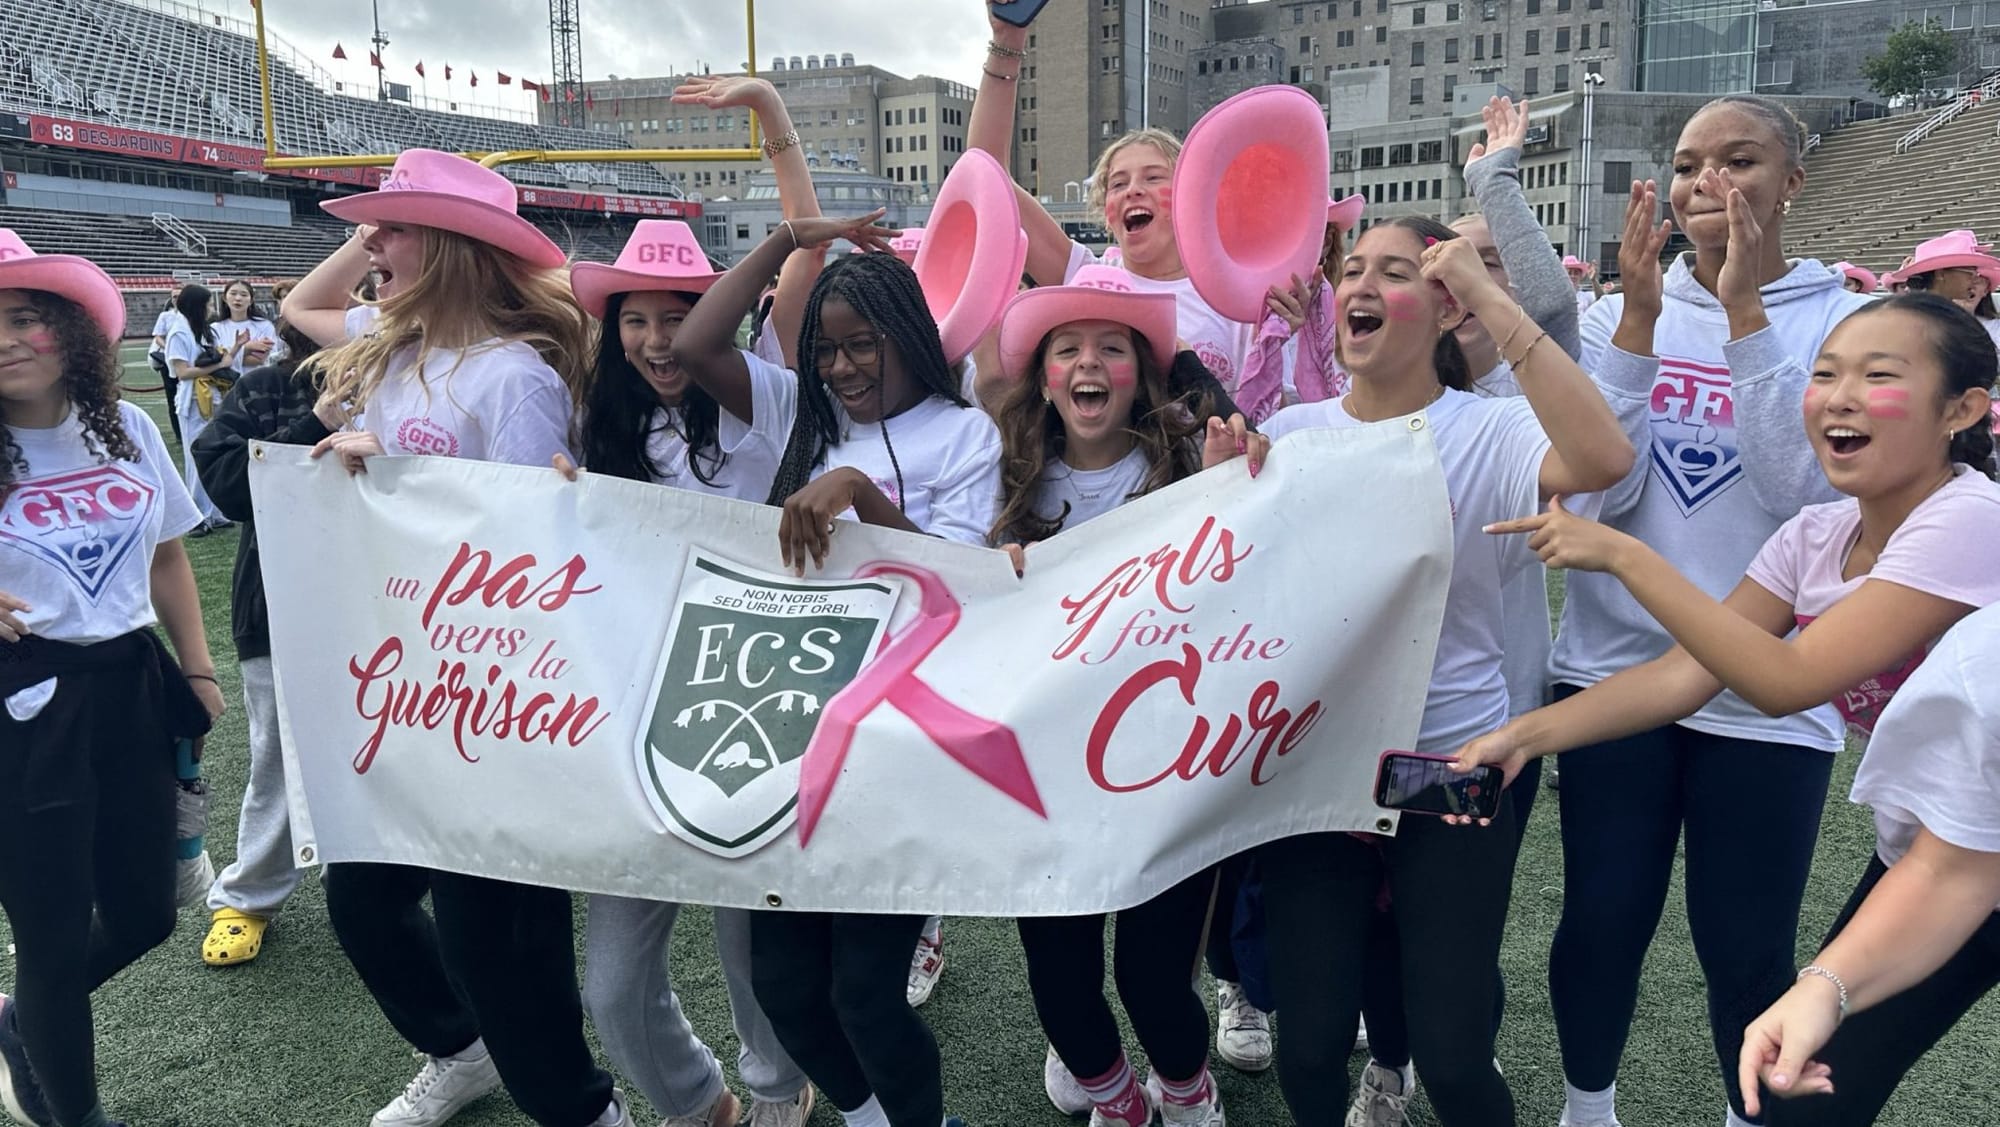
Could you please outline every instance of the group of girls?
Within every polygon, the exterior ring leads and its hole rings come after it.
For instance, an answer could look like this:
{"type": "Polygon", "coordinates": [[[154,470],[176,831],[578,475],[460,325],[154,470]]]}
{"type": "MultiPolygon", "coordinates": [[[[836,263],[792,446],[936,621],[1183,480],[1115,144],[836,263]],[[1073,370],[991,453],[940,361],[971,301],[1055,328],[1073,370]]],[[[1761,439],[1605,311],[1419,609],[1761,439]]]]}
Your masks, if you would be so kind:
{"type": "MultiPolygon", "coordinates": [[[[1565,907],[1549,970],[1573,1127],[1615,1125],[1615,1079],[1678,839],[1687,834],[1689,908],[1731,1122],[1868,1123],[1908,1068],[2000,975],[2000,838],[1991,803],[1999,734],[1978,672],[2000,626],[1981,614],[1996,582],[1944,537],[2000,533],[1987,415],[1996,362],[1975,321],[1923,294],[1869,305],[1825,266],[1782,257],[1782,218],[1804,184],[1798,124],[1772,102],[1726,96],[1691,117],[1678,140],[1667,202],[1695,249],[1662,273],[1658,187],[1633,184],[1621,251],[1622,289],[1578,315],[1572,286],[1519,191],[1522,111],[1496,101],[1466,172],[1481,214],[1450,227],[1409,217],[1328,236],[1321,273],[1267,294],[1273,325],[1228,322],[1194,291],[1172,236],[1173,137],[1147,130],[1109,146],[1091,183],[1122,264],[1097,263],[1024,194],[1030,277],[987,345],[981,408],[879,217],[821,218],[779,94],[759,79],[700,78],[676,98],[757,112],[769,136],[786,220],[732,270],[709,272],[680,224],[645,222],[615,266],[577,265],[516,213],[511,183],[446,153],[406,152],[382,190],[331,202],[357,234],[282,299],[290,358],[237,381],[189,445],[223,516],[249,517],[244,460],[253,440],[306,443],[359,474],[380,454],[453,456],[623,477],[782,507],[775,563],[806,573],[823,563],[845,518],[1008,550],[1024,572],[1044,539],[1239,456],[1253,477],[1285,433],[1380,424],[1432,431],[1453,505],[1454,563],[1416,750],[1501,767],[1515,782],[1487,824],[1405,817],[1394,835],[1311,834],[1275,841],[1116,914],[1112,973],[1149,1073],[1127,1057],[1105,989],[1103,916],[1019,921],[1054,1106],[1102,1125],[1227,1123],[1208,1061],[1208,1016],[1190,974],[1204,947],[1219,983],[1217,1052],[1251,1071],[1273,1063],[1273,1036],[1229,944],[1246,879],[1261,888],[1262,960],[1284,1017],[1274,1049],[1283,1096],[1299,1124],[1398,1124],[1418,1081],[1447,1127],[1516,1122],[1495,1052],[1502,994],[1497,965],[1535,757],[1564,750],[1565,907]],[[1794,974],[1792,944],[1841,720],[1873,738],[1856,795],[1878,806],[1878,854],[1818,963],[1794,974]],[[1552,655],[1541,563],[1573,570],[1552,655]],[[1365,1011],[1373,1046],[1356,1091],[1346,1065],[1365,1011]],[[750,351],[735,337],[778,276],[750,351]],[[1914,914],[1926,931],[1914,953],[1898,926],[1914,914]],[[825,260],[838,238],[869,251],[825,260]]],[[[0,510],[39,504],[78,474],[117,474],[143,502],[37,523],[47,543],[0,537],[0,897],[19,951],[14,998],[0,997],[0,1105],[22,1124],[98,1127],[89,993],[171,929],[172,739],[198,736],[221,707],[181,537],[202,523],[151,422],[116,396],[116,287],[82,260],[15,254],[0,262],[0,510]]],[[[584,1042],[588,1012],[611,1059],[672,1125],[804,1124],[818,1094],[856,1127],[947,1125],[938,1044],[909,999],[913,969],[938,951],[931,920],[883,913],[716,912],[748,1108],[681,1013],[666,960],[677,904],[591,896],[581,989],[568,893],[408,866],[340,863],[323,876],[334,933],[386,1019],[424,1058],[417,1076],[373,1118],[377,1127],[431,1126],[503,1085],[529,1118],[552,1127],[629,1123],[627,1102],[584,1042]]],[[[244,537],[235,595],[253,754],[237,859],[211,889],[207,962],[252,960],[294,881],[255,538],[244,537]]],[[[996,20],[970,140],[1004,161],[1026,32],[996,20]]],[[[206,297],[183,296],[174,370],[186,390],[218,370],[200,348],[270,359],[205,323],[206,297]]]]}
{"type": "Polygon", "coordinates": [[[162,312],[154,328],[169,383],[173,427],[182,444],[186,485],[204,521],[191,535],[202,535],[233,523],[208,496],[194,458],[194,444],[215,414],[231,386],[244,371],[284,360],[287,349],[274,323],[263,316],[248,280],[230,280],[221,291],[219,316],[213,292],[198,283],[188,283],[176,291],[170,307],[162,312]]]}

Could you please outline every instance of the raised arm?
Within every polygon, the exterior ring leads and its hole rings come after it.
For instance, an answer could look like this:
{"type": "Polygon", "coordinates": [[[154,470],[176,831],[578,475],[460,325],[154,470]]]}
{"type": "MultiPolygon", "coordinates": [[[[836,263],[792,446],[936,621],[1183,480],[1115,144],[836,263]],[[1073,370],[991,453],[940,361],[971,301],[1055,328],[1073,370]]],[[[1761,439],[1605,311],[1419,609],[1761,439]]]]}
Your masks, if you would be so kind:
{"type": "Polygon", "coordinates": [[[794,251],[817,251],[836,238],[844,237],[875,252],[887,253],[886,239],[896,232],[874,225],[886,213],[881,208],[859,219],[813,218],[786,221],[726,274],[691,308],[671,346],[670,357],[726,410],[741,420],[753,421],[751,380],[748,367],[736,345],[736,331],[760,296],[764,283],[794,251]]]}
{"type": "Polygon", "coordinates": [[[1487,139],[1469,151],[1464,175],[1491,232],[1519,304],[1555,344],[1574,359],[1581,356],[1579,316],[1573,288],[1544,227],[1536,219],[1520,185],[1519,164],[1529,119],[1525,105],[1496,95],[1482,110],[1487,139]]]}
{"type": "Polygon", "coordinates": [[[323,347],[339,344],[348,338],[345,317],[353,289],[366,278],[369,270],[368,257],[362,246],[370,228],[356,227],[351,238],[297,283],[281,304],[281,316],[323,347]]]}
{"type": "MultiPolygon", "coordinates": [[[[1654,351],[1654,328],[1663,306],[1663,283],[1659,257],[1671,227],[1658,218],[1657,186],[1652,181],[1632,182],[1620,248],[1621,277],[1627,282],[1624,294],[1596,304],[1581,318],[1582,364],[1592,376],[1635,451],[1649,452],[1652,445],[1651,400],[1660,365],[1654,351]]],[[[1638,503],[1650,472],[1651,457],[1639,456],[1621,480],[1601,494],[1601,514],[1609,519],[1629,511],[1638,503]]]]}
{"type": "Polygon", "coordinates": [[[1742,465],[1746,481],[1761,507],[1778,519],[1788,519],[1805,505],[1833,500],[1839,496],[1826,479],[1799,415],[1809,377],[1808,360],[1797,355],[1780,337],[1765,314],[1757,272],[1765,237],[1739,190],[1731,188],[1725,196],[1730,228],[1728,257],[1717,280],[1717,294],[1729,319],[1729,341],[1724,350],[1730,372],[1742,465]]]}
{"type": "MultiPolygon", "coordinates": [[[[988,153],[1005,168],[1010,168],[1020,76],[1030,32],[992,17],[990,5],[981,0],[981,7],[987,12],[992,36],[984,65],[983,76],[968,122],[967,147],[988,153]]],[[[1058,285],[1066,281],[1073,243],[1034,195],[1016,184],[1022,225],[1030,240],[1025,271],[1040,285],[1058,285]]]]}
{"type": "MultiPolygon", "coordinates": [[[[766,139],[765,153],[770,157],[784,220],[820,217],[821,211],[807,162],[781,93],[766,79],[740,76],[690,76],[674,93],[674,103],[701,105],[717,108],[741,106],[756,114],[766,139]]],[[[778,272],[778,284],[770,316],[772,328],[781,346],[787,367],[797,369],[796,347],[804,306],[824,261],[824,254],[816,248],[788,256],[778,272]]]]}
{"type": "Polygon", "coordinates": [[[1478,318],[1493,334],[1551,444],[1540,470],[1540,492],[1544,499],[1554,495],[1595,492],[1613,486],[1626,475],[1634,463],[1634,449],[1602,394],[1572,358],[1546,339],[1546,335],[1504,289],[1494,282],[1469,240],[1458,238],[1435,243],[1423,253],[1423,272],[1427,279],[1444,284],[1461,306],[1478,318]]]}

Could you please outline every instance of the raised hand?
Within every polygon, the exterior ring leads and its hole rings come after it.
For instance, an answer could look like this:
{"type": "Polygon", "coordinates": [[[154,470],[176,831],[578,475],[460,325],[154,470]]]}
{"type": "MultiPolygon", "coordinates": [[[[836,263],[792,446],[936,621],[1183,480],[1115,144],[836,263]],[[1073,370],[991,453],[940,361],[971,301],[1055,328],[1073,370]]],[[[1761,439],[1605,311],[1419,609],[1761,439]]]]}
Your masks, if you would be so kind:
{"type": "Polygon", "coordinates": [[[704,106],[714,108],[745,107],[760,113],[774,102],[782,103],[781,95],[768,80],[753,76],[718,76],[703,75],[686,77],[673,93],[670,100],[675,104],[704,106]]]}
{"type": "Polygon", "coordinates": [[[886,214],[886,209],[877,209],[869,214],[856,218],[822,217],[799,218],[786,221],[799,248],[806,249],[825,245],[843,237],[867,251],[892,252],[888,241],[900,233],[895,229],[876,225],[886,214]]]}
{"type": "Polygon", "coordinates": [[[1528,124],[1528,114],[1525,103],[1517,103],[1500,96],[1495,96],[1480,110],[1486,133],[1485,141],[1474,144],[1467,154],[1466,167],[1491,154],[1510,148],[1520,148],[1524,145],[1528,124]]]}
{"type": "MultiPolygon", "coordinates": [[[[1728,186],[1725,196],[1729,229],[1727,256],[1717,279],[1716,294],[1729,317],[1732,339],[1739,339],[1768,325],[1761,296],[1761,278],[1766,232],[1753,215],[1747,201],[1740,190],[1728,186]]],[[[1726,184],[1726,176],[1716,173],[1726,184]]]]}
{"type": "Polygon", "coordinates": [[[1651,180],[1635,181],[1631,185],[1619,252],[1620,274],[1626,310],[1633,311],[1636,303],[1639,310],[1656,319],[1662,306],[1662,276],[1660,257],[1672,229],[1670,220],[1656,219],[1659,213],[1657,183],[1651,180]]]}
{"type": "Polygon", "coordinates": [[[1272,286],[1265,297],[1268,311],[1281,318],[1287,325],[1289,334],[1296,335],[1304,325],[1309,304],[1312,299],[1312,285],[1292,274],[1290,287],[1272,286]]]}
{"type": "Polygon", "coordinates": [[[1469,310],[1498,287],[1470,239],[1455,238],[1437,242],[1427,247],[1420,257],[1420,269],[1426,279],[1443,285],[1461,309],[1469,310]]]}
{"type": "Polygon", "coordinates": [[[1247,457],[1250,476],[1255,478],[1260,472],[1270,447],[1269,437],[1253,431],[1241,413],[1230,416],[1226,422],[1218,416],[1210,416],[1204,434],[1203,468],[1208,469],[1237,457],[1247,457]]]}

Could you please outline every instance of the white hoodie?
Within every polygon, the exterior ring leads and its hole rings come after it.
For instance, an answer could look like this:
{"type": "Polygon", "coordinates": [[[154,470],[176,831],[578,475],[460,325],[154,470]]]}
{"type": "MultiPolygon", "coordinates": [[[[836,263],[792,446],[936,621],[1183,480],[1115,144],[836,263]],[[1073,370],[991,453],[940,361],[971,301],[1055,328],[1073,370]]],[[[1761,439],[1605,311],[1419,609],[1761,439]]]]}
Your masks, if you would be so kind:
{"type": "MultiPolygon", "coordinates": [[[[1682,255],[1664,276],[1664,305],[1655,330],[1657,361],[1624,353],[1610,344],[1624,307],[1621,294],[1595,302],[1582,318],[1583,368],[1593,374],[1641,456],[1625,480],[1603,494],[1603,522],[1643,540],[1704,591],[1720,600],[1736,587],[1763,542],[1805,505],[1836,499],[1810,446],[1803,419],[1803,392],[1825,338],[1841,319],[1872,299],[1843,290],[1839,275],[1815,260],[1795,260],[1788,274],[1762,288],[1768,328],[1730,343],[1727,317],[1717,298],[1699,285],[1691,271],[1692,255],[1682,255]]],[[[1554,682],[1586,686],[1662,654],[1674,644],[1671,636],[1609,575],[1571,571],[1551,665],[1554,682]]],[[[1689,729],[1721,736],[1836,750],[1842,746],[1840,718],[1830,705],[1781,719],[1771,719],[1733,693],[1724,692],[1684,723],[1689,729]]]]}

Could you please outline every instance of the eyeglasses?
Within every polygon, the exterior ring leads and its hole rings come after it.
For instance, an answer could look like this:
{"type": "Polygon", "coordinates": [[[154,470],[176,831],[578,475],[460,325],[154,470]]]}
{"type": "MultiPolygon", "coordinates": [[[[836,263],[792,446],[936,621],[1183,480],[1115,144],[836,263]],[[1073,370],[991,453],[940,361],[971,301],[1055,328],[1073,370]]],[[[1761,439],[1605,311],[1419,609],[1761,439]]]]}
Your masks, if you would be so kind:
{"type": "Polygon", "coordinates": [[[816,342],[814,356],[816,365],[821,371],[834,366],[837,353],[844,353],[854,366],[864,366],[876,362],[880,355],[884,339],[879,333],[866,333],[840,341],[823,338],[816,342]]]}

